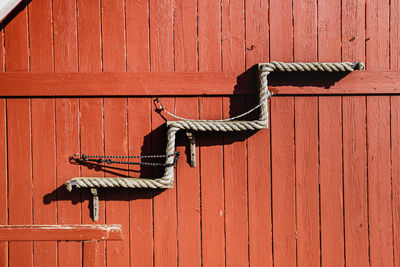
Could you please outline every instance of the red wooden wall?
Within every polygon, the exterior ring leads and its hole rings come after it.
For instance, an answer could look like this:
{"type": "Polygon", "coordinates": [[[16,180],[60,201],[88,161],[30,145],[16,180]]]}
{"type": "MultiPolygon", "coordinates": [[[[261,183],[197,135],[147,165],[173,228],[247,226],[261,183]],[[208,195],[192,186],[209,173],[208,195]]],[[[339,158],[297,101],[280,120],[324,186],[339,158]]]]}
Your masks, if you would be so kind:
{"type": "MultiPolygon", "coordinates": [[[[400,95],[281,96],[271,98],[271,129],[248,134],[198,134],[198,168],[190,168],[184,152],[178,164],[175,188],[162,191],[134,190],[101,191],[99,223],[122,224],[125,240],[101,243],[100,266],[341,266],[400,266],[400,95]]],[[[33,0],[20,6],[2,25],[0,35],[0,72],[153,72],[220,71],[241,73],[256,63],[272,61],[365,61],[368,70],[398,70],[400,66],[399,0],[173,0],[33,0]]],[[[164,120],[154,110],[151,97],[73,97],[67,98],[0,98],[0,224],[89,224],[89,191],[66,192],[62,184],[73,176],[122,175],[158,177],[162,170],[131,168],[127,170],[105,168],[105,172],[69,163],[68,157],[75,153],[130,155],[163,153],[165,141],[164,120]]],[[[7,251],[8,258],[0,258],[0,266],[82,266],[82,244],[78,242],[28,241],[0,243],[0,250],[7,251]]],[[[169,109],[184,117],[207,119],[226,118],[246,110],[254,104],[254,95],[238,96],[225,95],[209,97],[195,95],[191,97],[166,97],[161,100],[169,109]]],[[[185,152],[186,138],[180,135],[177,151],[185,152]]]]}

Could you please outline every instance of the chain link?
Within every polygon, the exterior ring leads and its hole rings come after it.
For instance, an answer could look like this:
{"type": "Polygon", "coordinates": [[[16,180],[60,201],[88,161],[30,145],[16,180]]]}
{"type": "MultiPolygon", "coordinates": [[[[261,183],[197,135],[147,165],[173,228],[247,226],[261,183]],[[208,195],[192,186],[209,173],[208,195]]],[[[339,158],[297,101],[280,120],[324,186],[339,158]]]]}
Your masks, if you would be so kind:
{"type": "Polygon", "coordinates": [[[78,158],[76,153],[72,158],[76,160],[81,160],[87,162],[87,161],[94,162],[101,164],[102,163],[113,164],[119,164],[138,165],[149,166],[158,167],[156,166],[165,167],[170,167],[176,164],[178,160],[180,153],[181,152],[174,152],[176,153],[165,155],[154,155],[132,156],[108,156],[102,155],[104,156],[96,155],[88,155],[82,154],[81,158],[78,158]],[[111,159],[133,158],[147,159],[152,158],[167,158],[170,157],[174,157],[174,159],[173,163],[168,164],[164,163],[150,162],[137,162],[123,161],[113,160],[111,159]]]}

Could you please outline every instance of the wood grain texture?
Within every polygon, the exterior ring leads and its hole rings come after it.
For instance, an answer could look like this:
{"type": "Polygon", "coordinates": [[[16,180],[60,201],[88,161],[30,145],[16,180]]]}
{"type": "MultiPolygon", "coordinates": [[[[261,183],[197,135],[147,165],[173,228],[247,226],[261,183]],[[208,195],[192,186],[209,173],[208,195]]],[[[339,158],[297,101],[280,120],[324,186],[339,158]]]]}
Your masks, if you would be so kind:
{"type": "Polygon", "coordinates": [[[53,53],[53,38],[52,15],[52,2],[49,0],[38,0],[40,1],[35,1],[29,4],[29,46],[30,70],[33,72],[46,72],[53,71],[54,66],[53,53]]]}
{"type": "Polygon", "coordinates": [[[273,223],[273,242],[274,264],[281,266],[296,266],[296,239],[295,235],[296,229],[295,182],[295,167],[294,124],[293,126],[294,116],[294,97],[283,97],[281,98],[271,98],[271,145],[272,155],[271,159],[272,171],[272,201],[273,223]]]}
{"type": "Polygon", "coordinates": [[[101,3],[101,17],[102,47],[102,51],[103,71],[125,71],[126,69],[125,32],[125,16],[124,1],[122,0],[112,1],[114,0],[103,0],[101,3]]]}
{"type": "Polygon", "coordinates": [[[220,71],[222,66],[221,65],[222,61],[221,54],[221,23],[220,4],[220,0],[213,0],[209,1],[198,1],[198,42],[199,64],[199,71],[220,71]]]}
{"type": "Polygon", "coordinates": [[[50,240],[69,241],[92,240],[122,240],[123,238],[121,230],[121,225],[106,225],[102,224],[92,225],[84,225],[80,224],[74,225],[70,225],[66,224],[62,225],[27,225],[20,225],[0,226],[1,240],[8,240],[21,241],[32,240],[43,241],[50,240]]]}
{"type": "MultiPolygon", "coordinates": [[[[178,266],[201,266],[201,225],[200,220],[201,216],[200,211],[200,174],[199,167],[200,163],[199,152],[198,133],[194,132],[194,137],[197,144],[196,149],[197,160],[195,169],[188,164],[190,161],[190,151],[189,142],[184,133],[180,134],[177,149],[181,154],[177,168],[176,186],[177,190],[177,215],[178,223],[177,227],[178,235],[178,266]]],[[[176,98],[176,113],[185,117],[199,119],[199,109],[198,98],[176,98]]]]}
{"type": "Polygon", "coordinates": [[[79,65],[79,71],[86,72],[98,72],[102,70],[101,30],[101,21],[100,16],[101,8],[100,1],[89,1],[79,0],[76,2],[77,8],[77,40],[79,55],[78,59],[79,65]]]}
{"type": "MultiPolygon", "coordinates": [[[[296,150],[295,154],[296,186],[296,225],[297,247],[297,266],[319,266],[320,262],[320,223],[319,210],[320,206],[319,199],[319,186],[318,159],[319,155],[318,146],[318,98],[314,97],[295,97],[295,144],[296,150]]],[[[317,1],[313,0],[306,1],[294,1],[293,8],[293,15],[294,61],[303,62],[317,61],[317,1]]]]}
{"type": "Polygon", "coordinates": [[[198,68],[197,35],[197,1],[193,0],[176,0],[173,7],[174,9],[174,15],[173,19],[174,23],[174,53],[175,71],[196,71],[198,68]]]}
{"type": "MultiPolygon", "coordinates": [[[[30,99],[11,99],[7,101],[7,121],[8,153],[8,177],[9,181],[8,188],[8,200],[9,224],[32,224],[32,175],[31,152],[31,120],[30,99]]],[[[33,266],[32,242],[9,242],[9,262],[10,266],[33,266]]]]}
{"type": "Polygon", "coordinates": [[[292,1],[286,0],[270,0],[269,3],[270,39],[270,60],[276,61],[293,62],[293,25],[292,20],[293,12],[292,1]]]}
{"type": "Polygon", "coordinates": [[[319,97],[319,154],[320,168],[319,172],[320,178],[320,205],[321,213],[320,217],[321,221],[321,260],[323,266],[344,266],[344,235],[343,206],[343,194],[342,139],[342,108],[341,97],[319,97]]]}
{"type": "Polygon", "coordinates": [[[269,3],[267,0],[250,0],[245,2],[245,16],[246,48],[245,56],[246,62],[246,69],[251,67],[253,65],[262,62],[268,62],[269,56],[269,19],[268,15],[269,3]]]}
{"type": "Polygon", "coordinates": [[[390,55],[389,59],[390,61],[390,68],[393,70],[398,70],[400,67],[400,29],[399,25],[400,19],[400,1],[398,0],[394,0],[390,2],[390,19],[389,23],[390,39],[390,55]]]}
{"type": "MultiPolygon", "coordinates": [[[[104,155],[117,155],[128,156],[127,110],[127,98],[104,98],[104,155]]],[[[124,190],[113,190],[106,193],[106,215],[106,224],[121,224],[123,230],[123,236],[129,236],[129,214],[128,191],[124,190]]],[[[106,256],[107,266],[129,266],[130,260],[129,240],[127,238],[122,242],[108,241],[106,247],[106,256]]],[[[115,177],[128,175],[128,170],[120,165],[121,169],[106,171],[106,177],[115,177]]]]}
{"type": "MultiPolygon", "coordinates": [[[[149,190],[139,190],[135,192],[129,192],[134,198],[130,203],[130,244],[131,266],[153,266],[153,243],[153,213],[152,192],[149,190]]],[[[128,98],[128,133],[129,155],[151,155],[151,137],[149,136],[151,132],[151,121],[152,103],[149,98],[128,98]]],[[[138,166],[133,166],[128,169],[131,177],[152,177],[151,169],[138,166]]]]}
{"type": "MultiPolygon", "coordinates": [[[[271,161],[270,130],[265,131],[257,131],[254,135],[247,137],[247,164],[248,202],[249,266],[272,266],[273,262],[272,241],[272,220],[271,181],[271,161]]],[[[263,0],[257,1],[245,1],[245,8],[246,32],[246,69],[259,62],[269,62],[269,45],[268,18],[267,14],[268,8],[268,1],[263,0]]],[[[247,96],[246,106],[252,106],[258,101],[251,96],[247,96]]],[[[252,116],[258,116],[256,111],[252,116]]]]}
{"type": "Polygon", "coordinates": [[[352,97],[343,97],[343,154],[344,196],[345,246],[345,254],[346,266],[366,266],[369,264],[368,223],[367,186],[367,174],[366,127],[366,100],[364,96],[354,96],[352,97]]]}
{"type": "MultiPolygon", "coordinates": [[[[249,266],[248,237],[248,203],[247,180],[247,165],[246,152],[247,148],[246,140],[240,140],[240,135],[233,133],[229,133],[223,136],[224,146],[223,161],[225,201],[225,210],[226,266],[249,266]]],[[[226,118],[239,114],[245,110],[246,98],[240,98],[234,97],[232,98],[223,98],[223,117],[226,118]]]]}
{"type": "Polygon", "coordinates": [[[370,253],[370,266],[393,266],[393,256],[392,213],[391,201],[392,203],[391,176],[390,137],[390,96],[375,96],[373,97],[367,97],[367,131],[368,153],[368,197],[369,219],[370,253]]]}
{"type": "Polygon", "coordinates": [[[319,236],[320,232],[319,201],[319,197],[318,148],[318,99],[315,97],[311,98],[307,97],[296,97],[295,102],[295,140],[296,152],[295,156],[296,176],[296,200],[297,238],[297,256],[298,266],[319,266],[320,262],[320,241],[319,236]]]}
{"type": "MultiPolygon", "coordinates": [[[[4,48],[7,52],[5,54],[5,67],[6,71],[23,72],[27,72],[29,69],[29,59],[28,38],[27,15],[26,1],[22,1],[14,10],[11,15],[14,18],[10,21],[9,21],[4,29],[4,40],[5,44],[4,48]]],[[[7,24],[3,21],[3,25],[7,24]]]]}
{"type": "Polygon", "coordinates": [[[372,70],[389,70],[389,52],[390,54],[389,46],[390,42],[389,33],[389,16],[390,10],[389,5],[390,1],[388,0],[381,1],[373,0],[366,0],[366,30],[365,34],[366,40],[366,65],[367,69],[372,70]]]}
{"type": "Polygon", "coordinates": [[[364,61],[365,57],[365,0],[342,0],[342,61],[364,61]]]}
{"type": "MultiPolygon", "coordinates": [[[[104,123],[103,118],[103,98],[82,98],[79,100],[80,122],[80,150],[82,154],[96,155],[100,155],[104,154],[104,150],[103,127],[104,123]]],[[[99,220],[96,222],[93,221],[93,214],[91,214],[92,208],[92,195],[89,190],[81,191],[82,207],[81,211],[82,215],[82,223],[87,224],[105,224],[105,218],[106,212],[104,199],[100,197],[99,202],[99,220]]],[[[80,167],[81,175],[85,177],[96,176],[104,176],[103,172],[99,172],[99,169],[94,166],[89,165],[87,166],[84,165],[80,167]]],[[[100,242],[98,249],[98,266],[105,266],[105,242],[100,242]]],[[[103,196],[103,194],[100,190],[100,195],[103,196]]]]}
{"type": "Polygon", "coordinates": [[[173,24],[173,0],[150,0],[150,53],[151,71],[174,71],[174,57],[173,24]]]}
{"type": "MultiPolygon", "coordinates": [[[[69,163],[69,157],[80,152],[79,133],[79,99],[56,99],[55,116],[56,114],[56,160],[57,186],[62,190],[57,190],[56,193],[57,204],[57,224],[81,224],[81,206],[79,202],[81,199],[79,191],[69,192],[66,190],[64,185],[67,180],[80,175],[80,166],[69,163]],[[75,205],[70,204],[75,202],[75,205]]],[[[58,257],[58,264],[61,266],[80,266],[82,261],[81,244],[73,242],[59,242],[57,255],[58,257]]]]}
{"type": "MultiPolygon", "coordinates": [[[[224,198],[224,189],[223,170],[221,166],[223,163],[223,148],[219,145],[223,143],[222,136],[218,135],[210,136],[202,135],[199,140],[200,148],[200,166],[201,188],[202,240],[202,262],[203,266],[225,266],[225,238],[224,219],[225,215],[224,198]]],[[[200,98],[200,119],[222,119],[222,102],[221,98],[200,98]]]]}
{"type": "Polygon", "coordinates": [[[83,242],[83,267],[95,267],[99,266],[99,242],[97,241],[85,241],[87,242],[83,242]]]}
{"type": "Polygon", "coordinates": [[[52,4],[53,6],[53,25],[54,39],[53,41],[54,49],[55,72],[67,71],[72,72],[78,71],[78,62],[77,39],[77,24],[76,1],[72,0],[53,0],[52,4]]]}
{"type": "Polygon", "coordinates": [[[150,54],[149,50],[150,46],[149,39],[149,0],[125,0],[126,20],[126,43],[127,71],[149,71],[150,67],[150,54]]]}
{"type": "MultiPolygon", "coordinates": [[[[6,99],[0,99],[0,225],[8,225],[8,185],[7,154],[7,131],[6,124],[7,126],[6,107],[6,99]]],[[[0,267],[8,267],[8,242],[0,242],[0,267]]]]}
{"type": "MultiPolygon", "coordinates": [[[[166,190],[160,190],[153,192],[154,233],[154,266],[177,266],[177,222],[176,187],[166,190]]],[[[165,154],[166,134],[166,129],[163,118],[157,112],[152,112],[152,130],[153,132],[151,136],[152,144],[152,154],[158,155],[161,154],[165,154]]],[[[160,100],[173,110],[175,110],[175,98],[164,98],[160,100]]],[[[163,169],[161,168],[153,168],[153,173],[152,177],[161,177],[163,169]]]]}
{"type": "Polygon", "coordinates": [[[400,135],[399,137],[400,129],[400,97],[395,96],[390,99],[391,103],[390,110],[391,125],[390,123],[391,131],[391,149],[392,171],[392,201],[393,229],[393,252],[394,266],[400,266],[400,226],[400,176],[400,135]]]}
{"type": "MultiPolygon", "coordinates": [[[[55,112],[55,99],[31,99],[32,119],[32,158],[33,168],[32,172],[33,202],[33,224],[57,224],[57,217],[56,202],[51,202],[45,205],[42,198],[53,191],[56,187],[56,162],[55,112]]],[[[57,264],[57,242],[34,242],[34,265],[38,265],[43,264],[49,266],[53,266],[57,264]]]]}
{"type": "Polygon", "coordinates": [[[223,71],[235,71],[239,72],[244,70],[245,62],[245,39],[244,10],[244,1],[240,0],[221,0],[221,28],[222,40],[221,44],[222,54],[222,67],[223,71]]]}
{"type": "Polygon", "coordinates": [[[337,0],[333,1],[317,1],[317,10],[318,16],[317,23],[318,27],[317,31],[318,37],[318,60],[322,62],[341,62],[341,24],[337,22],[341,21],[341,1],[337,0]]]}

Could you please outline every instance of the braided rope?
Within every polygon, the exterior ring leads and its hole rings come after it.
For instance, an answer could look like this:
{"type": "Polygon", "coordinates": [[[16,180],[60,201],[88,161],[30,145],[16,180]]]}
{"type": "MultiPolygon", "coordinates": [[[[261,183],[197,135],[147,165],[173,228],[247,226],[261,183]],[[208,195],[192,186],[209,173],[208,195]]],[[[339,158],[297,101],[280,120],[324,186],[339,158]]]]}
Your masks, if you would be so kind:
{"type": "MultiPolygon", "coordinates": [[[[305,63],[294,63],[273,62],[269,63],[262,63],[258,64],[259,80],[259,92],[258,96],[259,100],[260,115],[258,120],[250,121],[224,121],[202,120],[191,120],[167,121],[167,136],[166,155],[170,155],[175,153],[175,144],[176,132],[180,130],[205,131],[213,131],[224,132],[237,131],[258,130],[268,128],[269,122],[268,107],[268,103],[267,99],[271,97],[272,93],[268,89],[268,82],[267,78],[270,73],[275,71],[284,72],[351,72],[355,70],[361,70],[365,68],[362,62],[321,63],[317,62],[305,63]]],[[[114,178],[92,177],[76,177],[66,182],[67,191],[72,191],[73,188],[91,188],[95,187],[110,188],[120,187],[125,188],[170,188],[174,186],[174,174],[173,157],[167,157],[165,162],[166,166],[163,177],[155,179],[137,178],[128,178],[118,177],[114,178]]]]}

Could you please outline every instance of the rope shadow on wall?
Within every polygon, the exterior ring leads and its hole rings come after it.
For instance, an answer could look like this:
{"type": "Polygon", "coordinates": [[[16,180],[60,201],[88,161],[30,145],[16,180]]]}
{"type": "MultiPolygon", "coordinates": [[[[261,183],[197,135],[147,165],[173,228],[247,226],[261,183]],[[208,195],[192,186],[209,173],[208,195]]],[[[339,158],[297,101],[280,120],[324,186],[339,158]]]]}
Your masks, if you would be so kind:
{"type": "MultiPolygon", "coordinates": [[[[241,136],[246,139],[249,135],[242,135],[244,133],[253,133],[258,130],[268,128],[269,121],[268,100],[272,94],[268,89],[268,74],[273,73],[297,72],[303,75],[294,75],[294,79],[287,80],[282,77],[273,78],[272,83],[276,86],[280,84],[290,83],[296,82],[294,86],[299,87],[309,84],[326,87],[345,76],[346,74],[355,70],[364,68],[362,63],[352,63],[348,62],[340,63],[290,63],[272,62],[272,63],[257,64],[257,74],[253,76],[253,81],[258,81],[258,104],[250,111],[238,116],[224,120],[194,120],[175,117],[181,120],[166,122],[166,129],[160,127],[163,132],[167,132],[165,166],[164,172],[161,178],[150,179],[146,178],[114,177],[115,178],[96,177],[76,177],[66,182],[66,187],[70,192],[74,188],[90,188],[93,195],[94,210],[98,210],[98,199],[97,188],[143,188],[162,189],[174,187],[174,168],[176,157],[171,156],[175,154],[175,145],[177,133],[179,131],[208,132],[240,132],[241,135],[236,135],[236,138],[241,136]],[[331,79],[315,79],[320,75],[312,77],[303,73],[312,73],[320,72],[327,73],[336,72],[340,75],[331,75],[331,79]],[[254,119],[243,120],[243,116],[257,109],[259,110],[259,116],[254,119]],[[276,82],[283,80],[287,82],[276,82]]],[[[115,169],[99,166],[89,165],[84,156],[83,161],[77,161],[78,164],[83,164],[87,167],[99,168],[99,170],[112,173],[115,169]]],[[[238,77],[238,83],[237,87],[244,85],[251,75],[251,72],[246,72],[238,77]]],[[[161,110],[169,115],[175,116],[168,112],[164,107],[160,105],[161,110]]],[[[162,133],[152,132],[151,136],[161,136],[162,133]]],[[[238,141],[234,138],[226,138],[232,142],[238,141]]],[[[231,114],[234,109],[232,100],[231,103],[231,114]]],[[[94,219],[98,218],[98,214],[94,212],[94,219]]],[[[103,159],[98,159],[101,164],[103,159]]],[[[257,86],[250,82],[253,86],[257,86]]],[[[105,156],[98,156],[102,158],[105,156]]]]}

